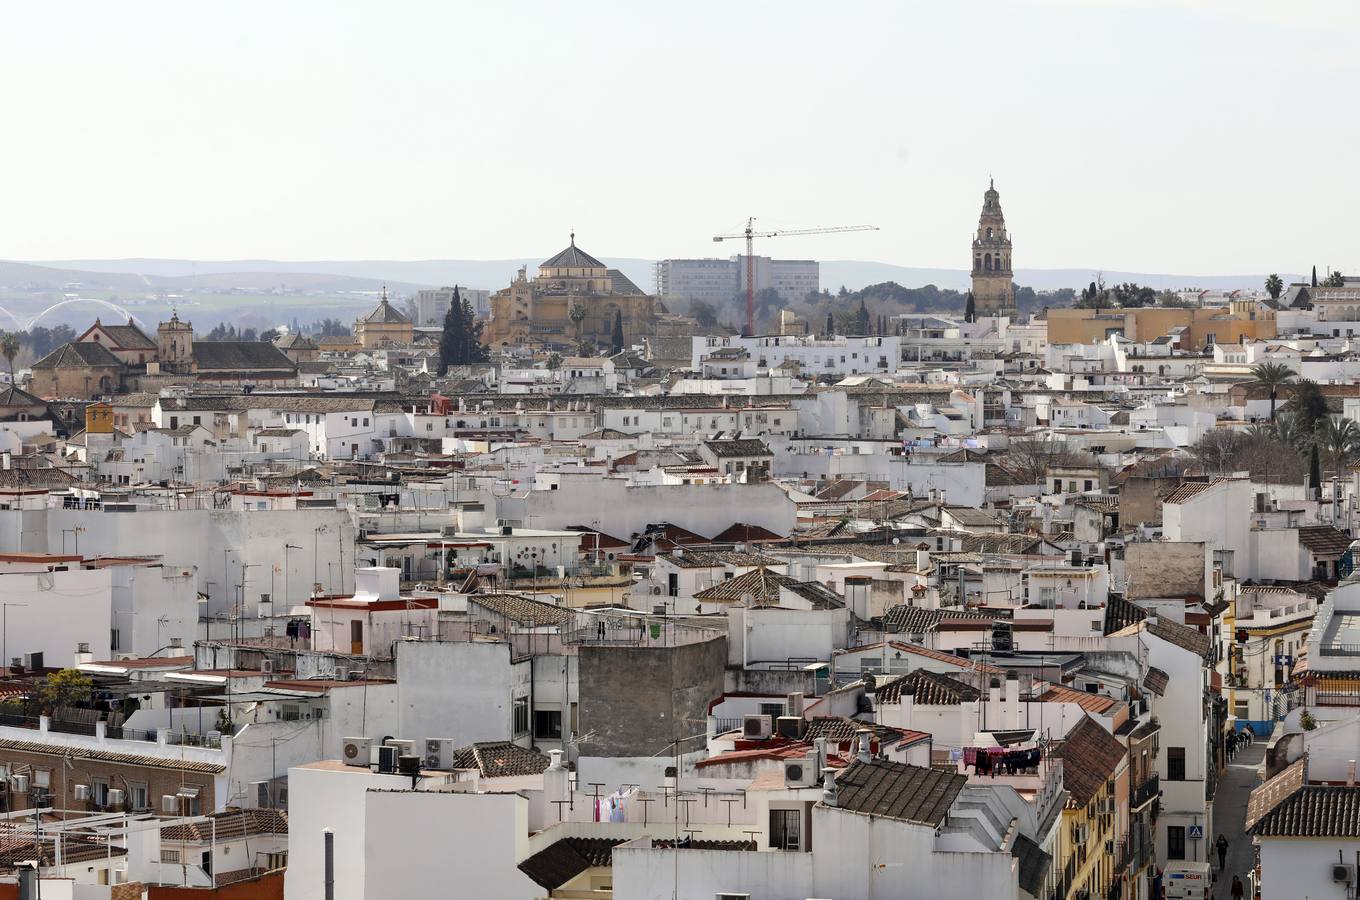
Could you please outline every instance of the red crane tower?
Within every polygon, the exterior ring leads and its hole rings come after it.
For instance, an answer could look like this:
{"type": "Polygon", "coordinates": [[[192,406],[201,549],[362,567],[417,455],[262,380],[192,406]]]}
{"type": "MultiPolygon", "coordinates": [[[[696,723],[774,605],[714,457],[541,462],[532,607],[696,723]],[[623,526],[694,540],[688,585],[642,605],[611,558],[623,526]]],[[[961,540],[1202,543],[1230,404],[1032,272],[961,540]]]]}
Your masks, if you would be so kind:
{"type": "Polygon", "coordinates": [[[718,235],[712,239],[716,242],[744,238],[746,245],[746,335],[754,335],[755,292],[754,286],[753,242],[755,237],[768,238],[780,236],[789,236],[869,231],[879,230],[876,226],[864,225],[790,229],[765,232],[755,232],[753,226],[755,217],[750,217],[744,232],[718,235]]]}

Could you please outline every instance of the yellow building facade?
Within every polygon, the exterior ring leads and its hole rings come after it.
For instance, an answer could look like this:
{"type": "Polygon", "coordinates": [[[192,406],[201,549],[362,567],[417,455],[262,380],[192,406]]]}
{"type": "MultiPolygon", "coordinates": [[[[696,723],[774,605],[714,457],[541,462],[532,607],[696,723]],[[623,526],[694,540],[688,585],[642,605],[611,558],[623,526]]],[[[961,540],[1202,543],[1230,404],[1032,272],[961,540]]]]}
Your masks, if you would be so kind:
{"type": "Polygon", "coordinates": [[[625,347],[655,334],[658,314],[665,311],[654,297],[645,294],[626,277],[575,246],[573,233],[570,246],[540,265],[537,277],[530,279],[522,268],[512,284],[491,296],[491,318],[484,332],[484,341],[491,347],[525,346],[573,350],[583,341],[608,349],[611,344],[616,318],[621,322],[625,347]]]}
{"type": "Polygon", "coordinates": [[[1111,334],[1121,334],[1131,340],[1148,342],[1183,327],[1187,329],[1186,349],[1200,349],[1215,344],[1270,339],[1276,337],[1276,324],[1273,314],[1264,314],[1247,305],[1233,309],[1220,308],[1200,309],[1165,307],[1149,307],[1126,309],[1051,309],[1047,311],[1048,342],[1089,344],[1106,340],[1111,334]]]}

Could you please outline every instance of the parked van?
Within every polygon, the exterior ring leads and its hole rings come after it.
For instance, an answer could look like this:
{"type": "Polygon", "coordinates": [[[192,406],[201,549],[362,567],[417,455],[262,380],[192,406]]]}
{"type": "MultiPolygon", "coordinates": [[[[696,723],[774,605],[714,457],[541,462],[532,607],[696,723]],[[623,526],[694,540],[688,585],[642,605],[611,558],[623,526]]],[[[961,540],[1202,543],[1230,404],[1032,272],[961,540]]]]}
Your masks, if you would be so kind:
{"type": "Polygon", "coordinates": [[[1211,896],[1213,882],[1210,864],[1206,862],[1180,861],[1168,862],[1163,874],[1163,892],[1165,900],[1208,900],[1211,896]]]}

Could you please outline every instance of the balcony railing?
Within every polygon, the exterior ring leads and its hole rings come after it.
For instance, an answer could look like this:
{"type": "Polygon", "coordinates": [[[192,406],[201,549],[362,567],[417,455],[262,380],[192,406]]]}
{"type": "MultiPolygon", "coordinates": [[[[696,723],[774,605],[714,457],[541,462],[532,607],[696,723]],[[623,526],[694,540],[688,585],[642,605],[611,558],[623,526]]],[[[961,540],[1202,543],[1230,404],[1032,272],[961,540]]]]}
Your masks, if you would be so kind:
{"type": "Polygon", "coordinates": [[[1139,809],[1157,797],[1160,789],[1159,776],[1153,774],[1133,791],[1131,799],[1131,805],[1133,809],[1139,809]]]}
{"type": "Polygon", "coordinates": [[[1328,644],[1324,644],[1319,648],[1322,656],[1339,656],[1343,657],[1360,656],[1360,644],[1353,644],[1332,643],[1328,644]]]}

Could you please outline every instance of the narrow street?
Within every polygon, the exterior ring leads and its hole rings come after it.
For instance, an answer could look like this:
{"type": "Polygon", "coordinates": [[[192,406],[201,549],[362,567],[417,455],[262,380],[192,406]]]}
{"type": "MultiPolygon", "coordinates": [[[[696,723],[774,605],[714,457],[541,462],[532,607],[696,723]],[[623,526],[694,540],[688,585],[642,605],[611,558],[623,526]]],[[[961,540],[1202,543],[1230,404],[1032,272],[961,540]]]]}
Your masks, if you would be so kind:
{"type": "Polygon", "coordinates": [[[1249,873],[1254,863],[1254,855],[1250,839],[1243,830],[1250,792],[1258,785],[1257,770],[1264,756],[1264,741],[1259,737],[1252,746],[1238,752],[1220,778],[1214,802],[1214,820],[1215,834],[1205,836],[1210,843],[1210,855],[1217,879],[1213,896],[1218,900],[1229,900],[1232,875],[1240,875],[1245,886],[1250,889],[1249,873]],[[1221,832],[1229,842],[1225,874],[1217,871],[1217,851],[1211,846],[1221,832]]]}

